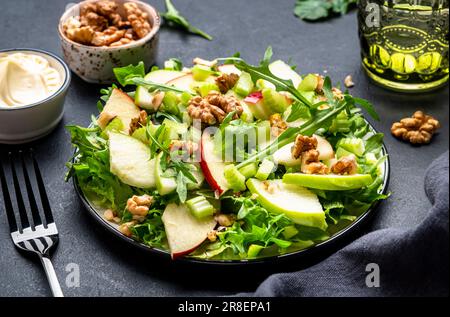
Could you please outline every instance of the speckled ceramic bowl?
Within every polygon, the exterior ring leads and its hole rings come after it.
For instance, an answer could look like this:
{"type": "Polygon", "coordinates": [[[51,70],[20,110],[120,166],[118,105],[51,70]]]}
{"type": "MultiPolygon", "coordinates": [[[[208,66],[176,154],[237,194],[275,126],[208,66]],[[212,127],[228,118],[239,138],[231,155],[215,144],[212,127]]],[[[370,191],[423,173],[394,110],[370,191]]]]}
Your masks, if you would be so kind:
{"type": "Polygon", "coordinates": [[[114,0],[120,5],[126,2],[136,2],[142,10],[148,13],[152,28],[151,32],[141,39],[128,44],[116,47],[98,47],[85,45],[77,43],[68,39],[63,30],[63,25],[66,20],[72,16],[79,16],[79,11],[81,6],[89,2],[95,2],[94,0],[83,1],[67,9],[60,19],[58,30],[61,42],[64,59],[72,71],[84,80],[90,83],[95,83],[108,84],[114,81],[115,77],[113,73],[113,68],[116,67],[126,66],[130,64],[136,64],[142,60],[148,67],[154,63],[156,57],[161,19],[156,9],[144,2],[132,0],[114,0]]]}

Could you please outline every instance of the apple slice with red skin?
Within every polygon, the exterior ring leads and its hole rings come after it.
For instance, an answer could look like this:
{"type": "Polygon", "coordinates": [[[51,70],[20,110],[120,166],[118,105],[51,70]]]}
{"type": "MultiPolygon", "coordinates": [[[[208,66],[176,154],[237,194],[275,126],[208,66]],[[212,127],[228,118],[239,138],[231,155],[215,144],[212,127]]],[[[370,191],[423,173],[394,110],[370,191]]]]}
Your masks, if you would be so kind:
{"type": "Polygon", "coordinates": [[[172,203],[167,205],[163,213],[162,218],[164,225],[171,254],[172,259],[179,258],[192,252],[202,244],[207,238],[208,233],[216,227],[217,223],[212,215],[198,220],[189,210],[185,204],[179,205],[172,203]]]}
{"type": "Polygon", "coordinates": [[[230,188],[224,176],[225,163],[221,159],[214,154],[214,145],[210,135],[207,131],[204,131],[202,135],[201,144],[201,158],[200,165],[205,178],[205,179],[213,190],[215,190],[218,195],[219,196],[230,188]]]}
{"type": "Polygon", "coordinates": [[[255,118],[263,120],[268,120],[272,112],[269,108],[264,105],[263,98],[261,91],[257,91],[250,94],[245,98],[244,97],[244,102],[245,102],[255,118]]]}
{"type": "Polygon", "coordinates": [[[188,91],[192,91],[192,86],[195,81],[192,75],[193,74],[188,74],[181,76],[168,81],[166,84],[170,86],[173,86],[179,89],[185,90],[188,91]]]}

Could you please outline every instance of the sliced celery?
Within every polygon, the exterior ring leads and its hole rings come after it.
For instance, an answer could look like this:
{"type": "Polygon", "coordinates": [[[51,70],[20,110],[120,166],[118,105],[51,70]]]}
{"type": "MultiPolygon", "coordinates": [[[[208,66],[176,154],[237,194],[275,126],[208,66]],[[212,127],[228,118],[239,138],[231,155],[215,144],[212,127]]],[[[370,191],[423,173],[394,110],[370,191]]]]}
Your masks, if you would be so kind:
{"type": "Polygon", "coordinates": [[[240,173],[245,176],[246,179],[253,177],[257,172],[257,165],[256,163],[252,163],[245,166],[240,169],[239,170],[240,173]]]}
{"type": "Polygon", "coordinates": [[[197,197],[190,199],[186,201],[186,204],[191,213],[197,218],[199,219],[214,215],[214,208],[212,204],[203,196],[197,196],[197,197]]]}
{"type": "Polygon", "coordinates": [[[207,96],[210,91],[219,91],[219,90],[218,86],[214,83],[206,82],[202,83],[195,89],[200,93],[200,95],[203,97],[207,96]]]}
{"type": "Polygon", "coordinates": [[[317,75],[313,74],[309,74],[305,77],[304,77],[302,81],[299,85],[297,89],[300,91],[314,91],[316,88],[318,83],[318,79],[317,75]]]}
{"type": "Polygon", "coordinates": [[[339,147],[343,148],[343,149],[352,153],[358,156],[362,156],[363,155],[365,151],[365,147],[364,142],[362,139],[358,138],[344,138],[339,141],[338,146],[339,147]]]}
{"type": "Polygon", "coordinates": [[[268,108],[277,113],[282,113],[286,110],[289,105],[286,99],[286,97],[275,90],[273,89],[267,88],[262,90],[263,100],[264,105],[268,108]]]}
{"type": "Polygon", "coordinates": [[[207,79],[210,75],[214,73],[215,72],[210,69],[212,68],[202,65],[195,65],[191,70],[194,80],[199,81],[203,81],[207,79]]]}
{"type": "Polygon", "coordinates": [[[180,111],[178,107],[178,104],[180,100],[178,96],[175,92],[170,91],[166,91],[163,100],[163,107],[160,109],[164,112],[176,115],[180,115],[180,111]]]}
{"type": "Polygon", "coordinates": [[[259,254],[262,249],[264,249],[264,246],[253,244],[251,246],[250,244],[247,254],[249,259],[250,258],[254,258],[259,254]]]}
{"type": "Polygon", "coordinates": [[[239,79],[234,87],[234,91],[239,95],[243,97],[249,95],[252,91],[254,87],[254,83],[253,82],[250,74],[246,72],[242,72],[239,78],[239,79]]]}
{"type": "Polygon", "coordinates": [[[224,176],[229,185],[232,190],[236,192],[243,191],[246,189],[245,181],[246,179],[244,175],[238,170],[234,164],[231,164],[226,166],[224,172],[224,176]]]}
{"type": "Polygon", "coordinates": [[[266,180],[270,174],[273,170],[275,166],[274,162],[271,161],[267,159],[264,159],[258,169],[257,173],[255,174],[255,178],[259,179],[260,180],[266,180]]]}
{"type": "Polygon", "coordinates": [[[291,225],[293,226],[289,226],[285,227],[282,233],[284,238],[287,239],[289,239],[293,237],[298,234],[299,231],[297,230],[295,226],[291,225]]]}

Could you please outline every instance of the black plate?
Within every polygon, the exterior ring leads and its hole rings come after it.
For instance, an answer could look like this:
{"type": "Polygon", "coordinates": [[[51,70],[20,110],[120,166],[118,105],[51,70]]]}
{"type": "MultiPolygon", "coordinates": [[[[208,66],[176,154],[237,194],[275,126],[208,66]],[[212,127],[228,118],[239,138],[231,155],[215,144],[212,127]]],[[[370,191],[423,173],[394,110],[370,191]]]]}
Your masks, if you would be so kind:
{"type": "MultiPolygon", "coordinates": [[[[361,226],[365,224],[374,213],[381,201],[376,201],[367,211],[362,214],[350,224],[348,226],[337,232],[328,239],[312,246],[308,248],[283,254],[252,259],[233,259],[229,260],[217,259],[202,259],[187,257],[183,257],[177,260],[192,262],[193,263],[219,265],[236,265],[264,263],[295,258],[304,258],[316,256],[321,252],[337,246],[339,242],[343,242],[347,238],[357,231],[361,226]]],[[[73,182],[77,193],[83,204],[96,221],[119,238],[126,241],[133,246],[141,249],[147,252],[170,259],[170,252],[148,246],[124,235],[116,228],[99,214],[86,197],[82,191],[75,176],[73,182]]],[[[390,169],[389,155],[384,163],[384,180],[381,193],[386,194],[389,181],[390,169]]],[[[387,150],[383,143],[382,151],[384,155],[388,155],[387,150]]],[[[376,133],[376,130],[371,126],[372,132],[376,133]]]]}

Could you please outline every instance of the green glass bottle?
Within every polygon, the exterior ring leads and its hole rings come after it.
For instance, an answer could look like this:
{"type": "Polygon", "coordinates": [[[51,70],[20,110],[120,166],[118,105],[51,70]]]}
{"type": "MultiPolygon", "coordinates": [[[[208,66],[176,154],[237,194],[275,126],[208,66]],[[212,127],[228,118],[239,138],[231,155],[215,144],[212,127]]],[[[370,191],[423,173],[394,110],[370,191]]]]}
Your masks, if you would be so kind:
{"type": "Polygon", "coordinates": [[[427,91],[440,87],[448,81],[449,75],[448,35],[449,31],[449,0],[399,0],[395,1],[369,0],[361,0],[358,2],[359,36],[361,45],[362,65],[369,77],[382,86],[398,91],[413,92],[427,91]]]}

